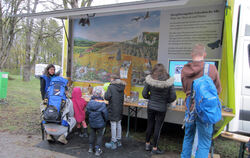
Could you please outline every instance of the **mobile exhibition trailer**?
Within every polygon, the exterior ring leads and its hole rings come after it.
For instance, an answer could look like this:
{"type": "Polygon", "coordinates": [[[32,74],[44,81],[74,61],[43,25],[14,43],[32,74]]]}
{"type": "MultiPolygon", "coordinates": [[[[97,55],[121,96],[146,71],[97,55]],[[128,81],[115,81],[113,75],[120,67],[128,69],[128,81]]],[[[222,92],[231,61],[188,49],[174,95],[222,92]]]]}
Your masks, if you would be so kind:
{"type": "MultiPolygon", "coordinates": [[[[75,86],[85,87],[102,85],[109,80],[110,74],[119,71],[123,79],[127,81],[128,85],[126,91],[126,99],[134,101],[142,98],[141,93],[145,77],[150,71],[153,65],[157,63],[163,63],[169,72],[175,79],[175,85],[177,92],[177,96],[180,101],[185,99],[185,94],[181,91],[180,72],[183,65],[191,60],[190,53],[192,48],[195,44],[200,43],[206,46],[207,58],[207,62],[216,65],[219,72],[223,90],[220,96],[223,105],[231,109],[235,113],[234,63],[232,32],[232,18],[234,1],[214,0],[156,0],[154,1],[139,1],[133,2],[83,8],[79,8],[49,12],[21,15],[34,18],[42,18],[51,17],[65,19],[64,24],[63,57],[62,62],[63,72],[63,76],[71,78],[75,86]]],[[[183,124],[184,112],[168,110],[165,120],[167,122],[179,124],[183,124]]],[[[223,117],[222,121],[217,124],[220,129],[218,133],[231,121],[233,117],[223,117]]],[[[139,110],[137,117],[146,118],[146,108],[139,110]]],[[[124,114],[127,114],[127,108],[124,106],[124,114]]]]}

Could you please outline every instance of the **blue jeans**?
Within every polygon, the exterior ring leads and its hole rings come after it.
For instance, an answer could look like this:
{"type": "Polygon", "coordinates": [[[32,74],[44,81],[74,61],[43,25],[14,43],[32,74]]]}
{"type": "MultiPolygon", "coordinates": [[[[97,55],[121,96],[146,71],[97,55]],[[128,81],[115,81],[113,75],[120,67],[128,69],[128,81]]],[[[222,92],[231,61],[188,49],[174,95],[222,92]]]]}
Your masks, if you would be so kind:
{"type": "Polygon", "coordinates": [[[111,137],[112,135],[111,141],[116,142],[118,141],[116,140],[121,140],[122,136],[122,131],[121,120],[119,121],[110,121],[111,127],[111,137]]]}
{"type": "Polygon", "coordinates": [[[196,131],[196,127],[198,131],[198,145],[195,158],[207,158],[209,154],[209,150],[211,145],[213,130],[213,124],[204,123],[197,117],[194,121],[186,122],[185,125],[185,134],[184,138],[182,151],[181,156],[181,158],[191,158],[193,142],[194,142],[194,138],[196,131]]]}

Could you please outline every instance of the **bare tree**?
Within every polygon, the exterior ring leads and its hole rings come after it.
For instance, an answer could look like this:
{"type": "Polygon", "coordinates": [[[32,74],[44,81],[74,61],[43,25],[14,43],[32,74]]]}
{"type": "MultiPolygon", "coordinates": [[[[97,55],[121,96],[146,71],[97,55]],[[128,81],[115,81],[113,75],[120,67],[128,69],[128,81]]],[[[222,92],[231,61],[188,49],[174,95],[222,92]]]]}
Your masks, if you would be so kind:
{"type": "Polygon", "coordinates": [[[65,9],[68,9],[69,8],[68,5],[72,8],[79,8],[79,6],[82,7],[87,7],[91,6],[91,5],[93,1],[94,0],[80,0],[82,1],[74,0],[63,0],[63,4],[65,9]]]}
{"type": "Polygon", "coordinates": [[[8,58],[10,50],[12,46],[13,42],[16,32],[16,28],[17,24],[20,19],[16,17],[11,17],[11,15],[14,15],[18,13],[19,10],[20,12],[21,4],[22,0],[7,0],[3,1],[1,0],[0,3],[0,71],[2,70],[8,58]]]}
{"type": "MultiPolygon", "coordinates": [[[[34,20],[35,19],[28,19],[27,17],[26,22],[26,49],[25,47],[26,53],[25,58],[25,62],[23,70],[23,81],[30,81],[31,69],[32,68],[31,61],[31,44],[32,46],[31,37],[33,28],[34,20]]],[[[39,0],[35,0],[34,3],[34,5],[32,11],[31,10],[31,5],[30,0],[28,0],[27,5],[27,11],[28,13],[32,12],[30,13],[35,13],[39,0]]]]}

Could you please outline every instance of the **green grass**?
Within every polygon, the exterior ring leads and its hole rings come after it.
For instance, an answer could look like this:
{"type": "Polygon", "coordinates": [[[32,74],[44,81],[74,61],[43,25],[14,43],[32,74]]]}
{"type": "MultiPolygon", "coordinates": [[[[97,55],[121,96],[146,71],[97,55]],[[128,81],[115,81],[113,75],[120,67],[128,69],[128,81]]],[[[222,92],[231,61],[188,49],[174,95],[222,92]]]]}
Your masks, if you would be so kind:
{"type": "MultiPolygon", "coordinates": [[[[215,154],[219,154],[221,158],[237,158],[239,153],[240,145],[240,143],[239,142],[230,140],[219,136],[214,142],[214,152],[215,154]]],[[[182,148],[183,137],[179,136],[174,133],[161,133],[161,136],[159,142],[159,147],[167,152],[172,152],[176,153],[181,154],[182,148]]],[[[145,140],[145,132],[130,132],[130,137],[139,141],[144,142],[145,140]]],[[[245,152],[245,157],[247,157],[247,152],[245,152]]]]}
{"type": "Polygon", "coordinates": [[[40,84],[39,80],[33,77],[30,82],[23,82],[21,77],[17,76],[11,75],[12,80],[8,80],[7,100],[8,104],[0,104],[0,131],[8,131],[16,133],[25,134],[39,134],[40,128],[39,122],[40,118],[40,114],[39,107],[41,102],[40,89],[40,84]]]}

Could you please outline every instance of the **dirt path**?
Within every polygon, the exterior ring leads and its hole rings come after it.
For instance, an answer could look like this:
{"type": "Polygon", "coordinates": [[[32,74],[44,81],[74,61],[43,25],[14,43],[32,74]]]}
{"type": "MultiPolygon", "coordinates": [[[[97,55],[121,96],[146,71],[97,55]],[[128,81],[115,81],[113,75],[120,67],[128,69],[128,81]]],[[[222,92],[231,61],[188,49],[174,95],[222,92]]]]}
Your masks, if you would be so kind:
{"type": "Polygon", "coordinates": [[[5,132],[0,132],[0,157],[5,158],[73,158],[73,157],[68,155],[56,152],[35,147],[35,145],[42,141],[40,136],[33,135],[31,136],[20,135],[16,135],[5,132]]]}
{"type": "MultiPolygon", "coordinates": [[[[58,144],[50,145],[46,142],[41,140],[41,136],[35,135],[21,135],[11,134],[7,132],[0,132],[0,157],[7,158],[66,158],[87,157],[91,158],[96,157],[88,154],[87,149],[87,139],[83,141],[76,137],[72,138],[68,145],[62,146],[58,144]],[[73,148],[70,150],[68,149],[73,148]]],[[[144,151],[143,144],[137,142],[132,140],[126,140],[123,147],[115,151],[106,151],[102,157],[114,157],[119,158],[132,157],[131,154],[135,157],[156,158],[176,158],[180,156],[178,154],[169,152],[163,155],[155,155],[153,156],[148,153],[144,151]],[[126,145],[126,143],[131,143],[130,145],[126,145]],[[140,146],[135,148],[136,144],[140,146]]]]}

